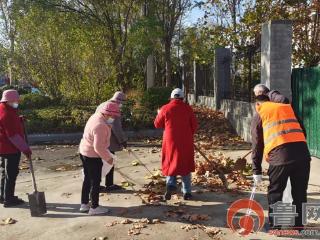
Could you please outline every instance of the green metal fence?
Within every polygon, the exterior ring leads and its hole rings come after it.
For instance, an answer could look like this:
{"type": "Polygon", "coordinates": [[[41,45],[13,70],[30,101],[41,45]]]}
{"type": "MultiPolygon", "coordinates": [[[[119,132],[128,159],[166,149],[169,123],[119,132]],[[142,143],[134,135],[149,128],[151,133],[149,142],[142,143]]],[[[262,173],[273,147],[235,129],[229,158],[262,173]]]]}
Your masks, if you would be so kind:
{"type": "Polygon", "coordinates": [[[292,100],[295,111],[302,120],[305,126],[307,133],[307,137],[308,145],[312,155],[320,157],[320,67],[316,67],[312,68],[303,68],[293,69],[292,74],[292,100]]]}

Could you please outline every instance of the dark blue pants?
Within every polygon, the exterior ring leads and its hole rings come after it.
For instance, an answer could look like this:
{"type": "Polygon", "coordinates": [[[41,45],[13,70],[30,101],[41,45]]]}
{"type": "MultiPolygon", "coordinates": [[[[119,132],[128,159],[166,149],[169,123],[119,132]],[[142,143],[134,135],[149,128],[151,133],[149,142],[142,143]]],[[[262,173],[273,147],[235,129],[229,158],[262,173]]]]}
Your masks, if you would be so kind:
{"type": "Polygon", "coordinates": [[[19,152],[20,153],[10,154],[6,154],[0,155],[0,172],[1,176],[0,191],[0,198],[6,201],[10,201],[14,196],[16,181],[19,171],[19,165],[21,157],[21,153],[19,152]]]}

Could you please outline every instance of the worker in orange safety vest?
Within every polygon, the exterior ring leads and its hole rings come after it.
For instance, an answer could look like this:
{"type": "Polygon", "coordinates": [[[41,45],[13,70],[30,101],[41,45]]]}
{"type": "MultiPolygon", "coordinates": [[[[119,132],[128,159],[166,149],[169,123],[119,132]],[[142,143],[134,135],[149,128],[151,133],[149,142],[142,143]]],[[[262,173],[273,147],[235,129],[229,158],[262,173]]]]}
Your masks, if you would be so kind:
{"type": "Polygon", "coordinates": [[[263,155],[269,164],[268,174],[270,183],[268,187],[269,219],[270,228],[280,228],[275,225],[271,216],[272,210],[270,206],[282,200],[283,192],[285,190],[288,178],[291,180],[293,204],[296,205],[296,210],[298,215],[295,219],[295,227],[303,228],[302,221],[302,203],[307,202],[307,189],[310,171],[310,161],[311,159],[306,140],[305,134],[290,104],[286,104],[270,102],[269,96],[263,95],[256,96],[256,107],[258,118],[254,118],[251,125],[252,143],[252,149],[255,154],[252,158],[253,168],[253,179],[257,185],[262,181],[262,163],[263,155]]]}

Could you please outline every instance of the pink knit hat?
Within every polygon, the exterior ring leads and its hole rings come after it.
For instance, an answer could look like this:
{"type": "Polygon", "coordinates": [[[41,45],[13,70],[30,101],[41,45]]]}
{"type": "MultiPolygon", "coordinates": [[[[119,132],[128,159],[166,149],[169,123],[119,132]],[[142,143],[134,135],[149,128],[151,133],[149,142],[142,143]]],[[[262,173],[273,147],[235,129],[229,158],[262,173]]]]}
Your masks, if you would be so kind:
{"type": "Polygon", "coordinates": [[[18,92],[16,90],[10,89],[9,90],[5,90],[2,95],[2,98],[0,102],[9,102],[7,101],[12,102],[19,101],[20,97],[18,92]]]}
{"type": "Polygon", "coordinates": [[[126,96],[123,92],[119,91],[116,91],[118,92],[115,92],[113,96],[110,100],[115,102],[119,104],[125,101],[126,100],[126,96]]]}
{"type": "Polygon", "coordinates": [[[101,108],[100,109],[100,113],[106,114],[109,115],[116,117],[119,117],[121,115],[119,105],[117,103],[111,102],[110,101],[108,102],[101,108]]]}

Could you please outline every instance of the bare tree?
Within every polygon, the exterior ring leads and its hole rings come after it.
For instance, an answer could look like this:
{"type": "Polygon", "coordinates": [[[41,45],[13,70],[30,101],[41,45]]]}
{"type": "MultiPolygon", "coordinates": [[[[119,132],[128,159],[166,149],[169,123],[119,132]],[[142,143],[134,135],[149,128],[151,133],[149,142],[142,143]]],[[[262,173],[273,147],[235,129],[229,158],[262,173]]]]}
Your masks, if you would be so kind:
{"type": "Polygon", "coordinates": [[[164,47],[164,61],[166,65],[165,72],[166,86],[171,86],[172,84],[171,73],[172,75],[172,66],[171,55],[172,41],[176,33],[177,29],[176,29],[180,19],[189,8],[191,5],[191,0],[158,0],[154,2],[155,6],[153,6],[155,10],[157,17],[163,28],[163,32],[162,43],[164,47]]]}

